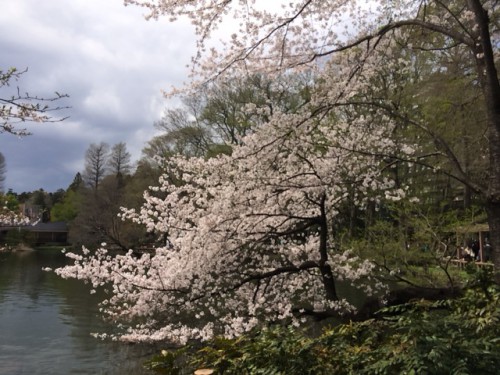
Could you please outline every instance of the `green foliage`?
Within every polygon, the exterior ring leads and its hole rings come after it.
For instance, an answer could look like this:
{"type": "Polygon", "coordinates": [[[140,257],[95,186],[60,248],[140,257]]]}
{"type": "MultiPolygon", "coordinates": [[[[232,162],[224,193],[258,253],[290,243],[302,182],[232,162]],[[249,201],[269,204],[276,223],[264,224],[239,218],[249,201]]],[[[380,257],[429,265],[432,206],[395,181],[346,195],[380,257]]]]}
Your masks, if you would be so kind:
{"type": "Polygon", "coordinates": [[[78,214],[81,201],[81,194],[69,188],[61,202],[56,203],[51,209],[51,217],[52,221],[59,221],[70,222],[75,219],[78,214]]]}
{"type": "Polygon", "coordinates": [[[33,205],[38,206],[43,209],[47,208],[50,204],[48,195],[43,189],[39,189],[39,190],[33,192],[31,197],[32,203],[33,205]]]}
{"type": "Polygon", "coordinates": [[[222,154],[229,155],[231,155],[232,151],[232,149],[230,145],[220,144],[213,144],[208,150],[205,157],[210,158],[215,157],[222,154]]]}
{"type": "Polygon", "coordinates": [[[159,354],[153,357],[145,363],[145,367],[155,372],[160,374],[175,375],[179,375],[183,373],[179,363],[182,363],[182,359],[189,347],[186,347],[181,349],[175,350],[164,350],[159,354]]]}
{"type": "Polygon", "coordinates": [[[11,193],[4,194],[0,193],[0,202],[1,200],[2,204],[0,207],[0,212],[4,207],[8,210],[13,212],[17,212],[19,208],[19,203],[15,195],[11,193]]]}
{"type": "Polygon", "coordinates": [[[166,352],[149,363],[149,368],[164,374],[190,374],[197,368],[214,368],[216,374],[418,374],[496,374],[500,365],[500,288],[492,282],[491,271],[484,269],[474,270],[471,282],[460,298],[433,302],[422,300],[385,308],[369,320],[339,325],[324,331],[320,336],[315,338],[289,327],[274,327],[232,340],[217,338],[200,349],[184,348],[179,351],[166,352]]]}
{"type": "Polygon", "coordinates": [[[474,206],[464,211],[460,210],[446,209],[436,211],[433,207],[406,199],[398,202],[387,203],[384,207],[384,215],[374,220],[373,224],[366,228],[364,235],[350,241],[345,241],[343,246],[354,249],[360,256],[372,260],[384,270],[386,278],[390,274],[391,281],[407,283],[422,287],[454,287],[463,283],[463,276],[458,268],[451,266],[450,262],[457,254],[457,245],[464,240],[457,235],[458,228],[466,228],[471,223],[482,222],[485,218],[484,210],[474,206]]]}
{"type": "Polygon", "coordinates": [[[242,337],[235,340],[216,339],[210,346],[203,347],[198,353],[199,358],[192,363],[198,368],[205,367],[217,369],[219,373],[231,373],[272,374],[288,373],[299,374],[318,374],[321,369],[317,367],[321,352],[314,347],[314,341],[301,334],[297,331],[290,328],[276,327],[264,331],[255,336],[242,337]]]}

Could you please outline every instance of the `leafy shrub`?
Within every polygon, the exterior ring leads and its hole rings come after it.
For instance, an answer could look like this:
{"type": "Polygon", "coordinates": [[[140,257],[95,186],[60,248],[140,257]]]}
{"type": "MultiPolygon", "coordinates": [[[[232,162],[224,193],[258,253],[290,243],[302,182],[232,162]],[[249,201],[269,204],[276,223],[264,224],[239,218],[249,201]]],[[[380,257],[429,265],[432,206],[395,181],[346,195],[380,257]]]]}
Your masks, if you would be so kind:
{"type": "Polygon", "coordinates": [[[181,350],[182,356],[176,356],[175,352],[164,352],[163,374],[192,374],[195,368],[213,368],[217,374],[411,374],[497,374],[500,367],[500,288],[492,283],[491,270],[478,270],[469,286],[465,288],[463,296],[457,299],[433,302],[421,300],[382,309],[370,320],[339,325],[326,330],[317,338],[310,337],[290,327],[272,327],[266,330],[232,340],[217,338],[200,349],[181,350]]]}

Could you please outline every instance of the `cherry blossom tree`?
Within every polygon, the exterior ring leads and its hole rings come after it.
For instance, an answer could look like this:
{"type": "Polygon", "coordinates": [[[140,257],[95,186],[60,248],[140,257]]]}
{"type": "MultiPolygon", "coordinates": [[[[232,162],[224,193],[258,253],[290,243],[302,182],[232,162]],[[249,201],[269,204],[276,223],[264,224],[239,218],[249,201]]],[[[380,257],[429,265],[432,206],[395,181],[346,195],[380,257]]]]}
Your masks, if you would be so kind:
{"type": "MultiPolygon", "coordinates": [[[[281,3],[271,6],[266,2],[257,0],[231,2],[214,0],[198,1],[140,0],[123,0],[126,5],[133,4],[147,9],[149,18],[168,17],[172,20],[187,18],[191,20],[199,37],[198,42],[199,53],[193,58],[193,77],[202,81],[212,80],[238,71],[265,72],[269,74],[283,74],[287,71],[315,67],[322,70],[322,79],[331,80],[345,74],[353,77],[362,73],[366,75],[380,66],[386,66],[387,61],[383,59],[373,59],[373,55],[385,50],[389,52],[397,47],[396,39],[403,33],[420,30],[422,38],[417,44],[407,44],[409,51],[435,51],[459,48],[467,52],[471,65],[463,70],[464,77],[475,76],[470,85],[480,85],[487,116],[487,131],[489,162],[487,186],[480,186],[471,177],[450,151],[445,142],[434,134],[441,152],[445,153],[455,165],[454,176],[484,198],[490,228],[495,269],[500,271],[500,167],[500,88],[496,65],[498,57],[498,2],[490,0],[457,0],[445,2],[439,0],[363,1],[323,1],[303,0],[281,3]],[[212,37],[220,34],[219,28],[224,27],[231,18],[238,20],[238,25],[229,39],[222,41],[224,48],[214,48],[212,37]],[[338,72],[332,75],[329,70],[322,68],[325,61],[331,62],[337,59],[339,54],[351,50],[351,58],[340,66],[338,72]]],[[[356,88],[352,81],[346,81],[350,89],[338,91],[330,103],[345,101],[356,88]]],[[[372,101],[372,105],[381,105],[376,101],[372,101]]]]}
{"type": "Polygon", "coordinates": [[[242,145],[234,147],[232,154],[209,159],[174,157],[169,160],[159,186],[146,193],[142,210],[124,210],[123,217],[145,225],[147,229],[164,239],[164,245],[157,248],[153,254],[112,256],[104,247],[92,254],[86,250],[83,255],[70,254],[75,264],[55,271],[62,276],[88,280],[95,288],[108,284],[112,295],[102,305],[103,312],[116,322],[139,321],[136,326],[130,326],[118,336],[125,340],[172,340],[183,343],[190,339],[205,339],[217,334],[236,336],[268,321],[287,321],[298,325],[309,316],[333,316],[354,311],[354,306],[338,290],[338,283],[345,281],[372,295],[385,288],[373,278],[373,264],[337,247],[333,227],[338,207],[346,198],[353,185],[357,186],[357,203],[363,205],[369,199],[402,199],[405,195],[384,173],[385,163],[378,154],[408,156],[414,151],[391,141],[394,124],[380,112],[347,121],[348,113],[338,113],[338,119],[321,105],[326,100],[320,84],[317,93],[306,110],[295,113],[275,113],[272,120],[244,138],[242,145]]]}
{"type": "MultiPolygon", "coordinates": [[[[373,264],[339,248],[333,229],[340,205],[348,198],[361,206],[384,199],[405,200],[405,189],[387,177],[386,168],[396,161],[412,161],[418,154],[418,147],[393,136],[403,120],[433,136],[431,128],[398,112],[386,98],[373,97],[368,100],[362,94],[368,93],[381,66],[387,67],[387,54],[400,49],[399,38],[406,30],[421,29],[431,34],[416,49],[460,45],[470,52],[488,111],[490,166],[489,187],[485,193],[494,247],[500,252],[500,173],[497,160],[500,156],[500,103],[492,40],[494,26],[486,15],[496,13],[496,1],[455,1],[448,5],[440,1],[320,1],[304,0],[286,3],[274,12],[268,3],[257,1],[153,1],[125,0],[126,4],[147,6],[151,17],[190,17],[199,36],[199,54],[193,60],[193,76],[203,83],[223,77],[226,81],[247,72],[285,77],[296,71],[311,72],[310,97],[306,105],[289,112],[280,110],[265,114],[268,120],[246,135],[230,154],[210,159],[175,157],[168,160],[158,186],[145,193],[145,202],[140,211],[124,210],[122,217],[143,224],[165,242],[151,254],[114,256],[104,246],[95,253],[69,254],[75,264],[55,271],[62,276],[89,281],[95,287],[106,286],[111,296],[101,304],[103,313],[118,323],[127,323],[115,337],[132,341],[168,339],[183,343],[190,339],[205,339],[217,334],[235,336],[267,322],[288,322],[299,324],[309,316],[330,316],[349,312],[355,309],[338,288],[340,280],[350,283],[371,294],[384,287],[373,279],[373,264]],[[228,17],[240,20],[239,28],[221,48],[210,49],[210,37],[228,17]]],[[[456,177],[480,190],[456,164],[456,177]]],[[[434,139],[448,157],[452,156],[436,134],[434,139]]],[[[495,262],[498,269],[500,256],[496,255],[495,262]]],[[[249,113],[256,108],[247,104],[249,113]]]]}
{"type": "MultiPolygon", "coordinates": [[[[46,123],[64,121],[64,117],[54,117],[50,114],[55,111],[59,111],[67,107],[55,106],[51,106],[51,103],[67,97],[67,95],[56,93],[54,97],[46,98],[31,95],[26,92],[22,94],[18,86],[14,93],[5,92],[10,89],[14,82],[18,81],[27,70],[20,71],[15,68],[11,68],[6,70],[0,70],[0,133],[7,133],[19,136],[25,136],[31,134],[26,128],[19,128],[18,124],[27,122],[46,123]]],[[[6,204],[6,202],[2,202],[0,210],[0,226],[18,226],[31,224],[30,219],[18,213],[6,204]]],[[[0,192],[2,191],[5,178],[6,169],[4,156],[0,153],[0,192]]],[[[4,196],[0,195],[3,201],[4,196]]]]}
{"type": "Polygon", "coordinates": [[[56,92],[54,97],[44,97],[34,96],[26,92],[21,92],[19,87],[12,93],[5,92],[12,86],[14,82],[18,81],[27,70],[20,71],[15,68],[11,68],[6,70],[0,70],[0,133],[8,133],[20,136],[24,136],[32,134],[25,128],[19,128],[19,124],[28,122],[43,123],[59,122],[64,120],[66,117],[56,117],[51,115],[54,112],[60,111],[68,107],[60,106],[52,106],[51,104],[66,97],[66,94],[61,94],[56,92]]]}

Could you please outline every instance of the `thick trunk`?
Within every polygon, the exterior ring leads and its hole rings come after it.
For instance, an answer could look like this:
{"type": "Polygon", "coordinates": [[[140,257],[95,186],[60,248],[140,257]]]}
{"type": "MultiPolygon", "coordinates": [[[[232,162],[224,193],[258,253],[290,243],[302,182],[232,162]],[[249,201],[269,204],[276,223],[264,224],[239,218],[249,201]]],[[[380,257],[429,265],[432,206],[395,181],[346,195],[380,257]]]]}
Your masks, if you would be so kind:
{"type": "Polygon", "coordinates": [[[500,86],[496,69],[493,50],[490,35],[488,14],[479,0],[468,0],[469,9],[475,14],[476,20],[479,27],[477,40],[479,42],[474,50],[480,81],[482,85],[487,110],[488,122],[489,159],[489,171],[488,190],[486,194],[486,207],[490,229],[490,238],[493,249],[492,254],[492,258],[496,274],[496,279],[500,284],[500,166],[500,86]]]}
{"type": "Polygon", "coordinates": [[[500,282],[500,235],[499,237],[500,229],[500,205],[499,201],[494,203],[489,203],[487,206],[488,220],[490,231],[490,242],[492,246],[491,257],[494,264],[494,268],[496,273],[496,279],[499,284],[500,282]]]}
{"type": "Polygon", "coordinates": [[[325,205],[325,197],[323,197],[321,204],[321,211],[320,234],[320,257],[319,268],[321,273],[323,285],[324,286],[326,298],[331,301],[335,301],[338,300],[334,276],[331,268],[328,262],[328,222],[326,214],[325,205]]]}
{"type": "MultiPolygon", "coordinates": [[[[486,208],[488,216],[488,221],[490,233],[490,240],[492,248],[491,258],[493,262],[497,282],[500,283],[500,115],[498,112],[496,116],[496,121],[489,126],[490,167],[490,174],[486,204],[486,208]]],[[[498,98],[498,102],[497,107],[500,106],[500,98],[498,98]]]]}

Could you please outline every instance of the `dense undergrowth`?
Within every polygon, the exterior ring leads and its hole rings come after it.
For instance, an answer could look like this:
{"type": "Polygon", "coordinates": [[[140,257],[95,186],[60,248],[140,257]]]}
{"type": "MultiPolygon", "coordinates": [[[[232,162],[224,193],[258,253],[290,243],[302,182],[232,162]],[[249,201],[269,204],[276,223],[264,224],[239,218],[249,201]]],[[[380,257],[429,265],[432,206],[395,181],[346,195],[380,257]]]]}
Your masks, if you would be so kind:
{"type": "Polygon", "coordinates": [[[147,367],[161,374],[192,374],[196,368],[212,368],[215,374],[430,374],[497,374],[500,367],[500,288],[492,282],[491,270],[476,270],[460,298],[435,301],[414,300],[404,304],[385,308],[379,311],[370,319],[359,322],[352,322],[325,329],[319,337],[311,337],[296,329],[290,327],[276,326],[234,339],[217,338],[199,347],[191,346],[176,350],[164,351],[147,363],[147,367]]]}

